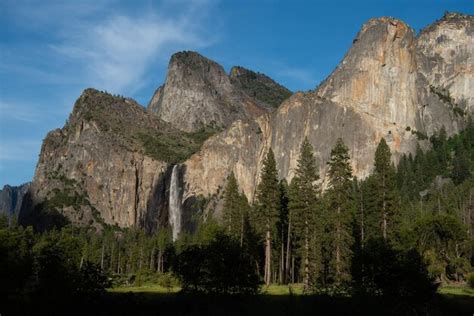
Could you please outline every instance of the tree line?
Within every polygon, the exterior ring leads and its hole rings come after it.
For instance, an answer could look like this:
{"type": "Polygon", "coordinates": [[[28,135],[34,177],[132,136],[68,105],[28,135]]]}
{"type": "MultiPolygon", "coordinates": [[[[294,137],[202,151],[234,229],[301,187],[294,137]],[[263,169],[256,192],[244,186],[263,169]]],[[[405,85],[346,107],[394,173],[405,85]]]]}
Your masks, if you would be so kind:
{"type": "Polygon", "coordinates": [[[305,293],[333,293],[347,295],[356,292],[410,296],[414,293],[433,293],[436,284],[464,281],[473,268],[473,239],[474,177],[474,126],[470,120],[465,130],[449,139],[444,128],[430,138],[430,150],[422,150],[420,145],[414,154],[403,155],[395,167],[387,141],[382,138],[375,152],[373,173],[365,179],[354,178],[348,147],[339,138],[330,153],[326,175],[318,175],[319,168],[311,145],[306,138],[301,145],[294,176],[290,183],[279,179],[275,158],[271,148],[265,157],[253,204],[241,192],[234,174],[229,174],[223,194],[222,221],[218,223],[211,216],[200,221],[196,234],[182,233],[176,242],[172,242],[170,230],[163,228],[151,236],[140,229],[120,229],[108,227],[98,234],[94,228],[68,226],[41,232],[8,223],[6,218],[0,218],[0,272],[2,276],[2,297],[38,293],[50,294],[49,289],[56,288],[59,296],[66,289],[79,295],[100,292],[113,284],[138,285],[149,282],[172,286],[180,283],[183,289],[224,293],[255,293],[261,281],[266,285],[303,283],[305,293]],[[327,184],[323,191],[322,178],[327,184]]]}
{"type": "Polygon", "coordinates": [[[342,139],[338,139],[331,152],[325,177],[328,185],[323,192],[313,149],[307,138],[302,143],[294,177],[289,184],[284,180],[279,181],[276,162],[271,148],[265,158],[253,205],[249,205],[245,197],[239,190],[234,174],[230,173],[224,193],[223,225],[231,236],[254,247],[255,265],[266,285],[273,283],[283,284],[301,282],[306,292],[331,288],[351,288],[368,269],[364,262],[372,251],[382,251],[384,247],[401,257],[408,255],[417,256],[420,266],[426,266],[428,277],[438,284],[464,280],[472,269],[473,262],[472,213],[474,206],[474,182],[471,175],[474,165],[474,126],[470,120],[467,128],[458,135],[448,138],[444,128],[430,138],[431,149],[423,151],[419,145],[415,154],[403,155],[397,167],[393,162],[392,155],[386,141],[382,138],[375,152],[373,172],[368,178],[361,180],[354,177],[348,149],[342,139]]]}

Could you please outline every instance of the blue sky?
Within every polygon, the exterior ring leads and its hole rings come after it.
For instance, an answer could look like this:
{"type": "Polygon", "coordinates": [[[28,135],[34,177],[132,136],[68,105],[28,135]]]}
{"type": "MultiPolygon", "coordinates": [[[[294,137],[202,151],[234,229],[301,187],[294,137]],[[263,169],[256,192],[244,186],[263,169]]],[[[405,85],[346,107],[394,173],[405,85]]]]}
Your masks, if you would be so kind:
{"type": "Polygon", "coordinates": [[[16,185],[32,180],[42,141],[49,130],[62,127],[72,108],[75,100],[84,88],[91,87],[135,98],[142,106],[147,104],[153,92],[164,80],[170,54],[180,50],[195,50],[221,64],[228,70],[234,65],[240,65],[266,74],[295,91],[312,89],[332,71],[344,55],[361,26],[371,17],[392,16],[404,21],[417,31],[441,17],[446,10],[473,14],[473,1],[416,1],[412,0],[372,1],[259,1],[255,0],[161,1],[68,0],[48,1],[0,0],[0,185],[7,184],[16,185]]]}

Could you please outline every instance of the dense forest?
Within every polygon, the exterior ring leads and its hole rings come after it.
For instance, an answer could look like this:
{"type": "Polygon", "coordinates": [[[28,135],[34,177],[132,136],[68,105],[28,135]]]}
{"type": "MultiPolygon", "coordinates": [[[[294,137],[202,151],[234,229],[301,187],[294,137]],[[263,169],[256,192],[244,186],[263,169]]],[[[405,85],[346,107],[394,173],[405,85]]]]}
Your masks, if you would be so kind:
{"type": "Polygon", "coordinates": [[[94,228],[65,226],[42,231],[8,222],[6,218],[0,218],[0,260],[1,298],[9,300],[55,300],[59,297],[95,297],[105,293],[106,288],[116,285],[138,285],[151,282],[167,287],[179,286],[186,292],[244,294],[257,293],[261,285],[302,283],[304,293],[341,296],[362,295],[402,297],[407,300],[423,300],[429,298],[440,284],[459,283],[474,279],[471,271],[474,264],[473,214],[474,208],[474,124],[470,121],[461,134],[448,138],[444,128],[424,142],[425,151],[420,144],[415,154],[403,155],[395,167],[387,142],[382,138],[375,153],[373,174],[361,181],[353,176],[349,151],[341,138],[333,147],[325,175],[321,175],[310,143],[306,139],[302,144],[295,175],[290,184],[278,178],[278,169],[271,149],[264,162],[255,200],[251,205],[239,188],[234,174],[230,174],[223,195],[222,222],[216,222],[211,215],[201,219],[195,234],[182,233],[177,242],[172,242],[171,231],[163,229],[153,236],[139,230],[108,227],[98,233],[94,228]]]}

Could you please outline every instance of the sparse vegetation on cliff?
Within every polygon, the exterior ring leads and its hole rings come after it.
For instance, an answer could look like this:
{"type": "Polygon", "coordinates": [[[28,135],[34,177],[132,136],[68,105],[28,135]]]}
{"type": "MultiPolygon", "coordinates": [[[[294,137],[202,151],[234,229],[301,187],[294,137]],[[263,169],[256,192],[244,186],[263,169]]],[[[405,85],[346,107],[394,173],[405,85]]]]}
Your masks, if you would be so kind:
{"type": "Polygon", "coordinates": [[[249,70],[238,66],[231,69],[231,79],[232,83],[240,88],[251,97],[268,105],[274,108],[278,107],[281,103],[283,101],[292,95],[292,92],[283,86],[279,84],[267,76],[263,74],[249,70]]]}
{"type": "Polygon", "coordinates": [[[205,140],[221,129],[213,125],[205,126],[195,132],[188,133],[175,129],[169,124],[152,115],[148,115],[144,109],[133,100],[88,88],[77,101],[68,125],[65,126],[65,130],[70,133],[83,129],[79,124],[87,123],[96,125],[109,144],[114,144],[132,151],[139,151],[155,159],[169,163],[177,163],[183,161],[199,150],[205,140]]]}
{"type": "Polygon", "coordinates": [[[216,133],[219,129],[211,127],[207,127],[199,130],[199,131],[192,133],[179,132],[172,134],[148,133],[139,133],[138,136],[141,142],[145,154],[159,160],[173,164],[181,162],[185,160],[200,149],[204,141],[216,133]]]}
{"type": "Polygon", "coordinates": [[[452,110],[456,116],[458,116],[462,117],[466,114],[464,110],[461,109],[452,97],[448,89],[441,88],[430,85],[430,92],[434,93],[442,102],[448,105],[450,105],[452,110]]]}

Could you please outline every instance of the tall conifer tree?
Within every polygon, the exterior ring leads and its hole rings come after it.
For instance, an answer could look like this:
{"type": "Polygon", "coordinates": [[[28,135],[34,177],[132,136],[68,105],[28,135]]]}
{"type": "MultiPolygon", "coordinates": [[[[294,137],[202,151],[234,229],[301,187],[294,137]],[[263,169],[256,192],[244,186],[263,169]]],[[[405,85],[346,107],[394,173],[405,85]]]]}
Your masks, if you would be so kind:
{"type": "Polygon", "coordinates": [[[334,257],[330,260],[336,283],[340,283],[350,279],[350,269],[352,254],[353,237],[352,236],[352,221],[355,207],[354,200],[352,168],[350,164],[350,159],[347,147],[340,137],[331,152],[330,159],[328,163],[329,168],[328,172],[329,182],[329,188],[327,192],[328,200],[330,232],[330,242],[334,257]]]}
{"type": "Polygon", "coordinates": [[[309,288],[311,281],[315,279],[320,266],[321,228],[316,220],[317,214],[317,206],[319,187],[315,184],[319,177],[315,158],[313,154],[313,148],[306,137],[302,144],[295,174],[290,187],[289,206],[291,223],[295,233],[298,237],[299,246],[301,255],[304,289],[306,292],[309,288]]]}
{"type": "Polygon", "coordinates": [[[241,218],[242,208],[241,210],[242,203],[236,178],[232,171],[228,178],[224,193],[224,197],[223,216],[224,226],[228,234],[234,237],[240,236],[241,226],[241,218]]]}
{"type": "Polygon", "coordinates": [[[243,246],[245,240],[249,235],[248,219],[250,207],[245,194],[239,193],[239,189],[237,181],[233,172],[232,171],[228,178],[224,193],[223,219],[225,231],[234,238],[239,240],[241,246],[243,246]]]}
{"type": "Polygon", "coordinates": [[[391,154],[390,149],[384,138],[382,138],[375,152],[373,181],[371,182],[372,206],[372,223],[379,227],[379,230],[383,239],[387,240],[394,228],[396,212],[396,193],[395,168],[391,162],[391,154]]]}
{"type": "Polygon", "coordinates": [[[280,192],[275,158],[272,150],[270,149],[263,163],[263,167],[261,174],[260,182],[257,187],[256,199],[255,222],[255,226],[258,232],[264,237],[265,245],[264,281],[266,285],[270,285],[272,273],[271,269],[272,237],[275,232],[276,224],[279,220],[280,202],[280,192]]]}
{"type": "Polygon", "coordinates": [[[280,283],[286,283],[287,275],[288,268],[286,264],[288,260],[284,258],[290,252],[287,248],[289,244],[289,235],[288,230],[289,226],[288,195],[288,190],[289,190],[287,181],[284,179],[279,182],[280,194],[280,211],[279,218],[278,233],[280,244],[279,280],[280,283]]]}

